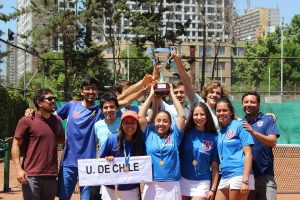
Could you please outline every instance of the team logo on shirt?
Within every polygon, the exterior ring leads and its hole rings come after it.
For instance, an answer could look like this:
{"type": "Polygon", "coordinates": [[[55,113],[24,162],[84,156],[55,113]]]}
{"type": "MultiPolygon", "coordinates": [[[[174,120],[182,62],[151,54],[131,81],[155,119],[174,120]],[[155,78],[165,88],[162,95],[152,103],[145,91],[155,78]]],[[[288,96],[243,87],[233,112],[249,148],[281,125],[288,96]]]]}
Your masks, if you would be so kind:
{"type": "Polygon", "coordinates": [[[80,112],[74,111],[73,114],[73,118],[78,118],[80,114],[80,112]]]}
{"type": "Polygon", "coordinates": [[[263,125],[263,121],[258,121],[257,124],[258,127],[261,127],[263,125]]]}
{"type": "Polygon", "coordinates": [[[225,136],[228,140],[232,138],[234,136],[235,132],[235,130],[228,130],[225,136]]]}
{"type": "Polygon", "coordinates": [[[166,143],[170,143],[171,141],[171,136],[169,134],[166,139],[166,143]]]}
{"type": "Polygon", "coordinates": [[[208,151],[210,150],[213,144],[213,142],[204,140],[202,142],[202,146],[203,150],[208,151]]]}

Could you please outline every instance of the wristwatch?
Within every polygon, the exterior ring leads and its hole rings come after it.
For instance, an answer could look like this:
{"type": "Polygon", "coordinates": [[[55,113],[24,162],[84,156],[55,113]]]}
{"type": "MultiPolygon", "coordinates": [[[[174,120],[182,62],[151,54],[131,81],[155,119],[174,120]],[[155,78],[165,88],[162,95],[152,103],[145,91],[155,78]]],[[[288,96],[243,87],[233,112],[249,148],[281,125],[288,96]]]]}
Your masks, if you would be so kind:
{"type": "Polygon", "coordinates": [[[242,183],[246,184],[244,185],[249,185],[249,181],[248,180],[243,180],[242,183]]]}

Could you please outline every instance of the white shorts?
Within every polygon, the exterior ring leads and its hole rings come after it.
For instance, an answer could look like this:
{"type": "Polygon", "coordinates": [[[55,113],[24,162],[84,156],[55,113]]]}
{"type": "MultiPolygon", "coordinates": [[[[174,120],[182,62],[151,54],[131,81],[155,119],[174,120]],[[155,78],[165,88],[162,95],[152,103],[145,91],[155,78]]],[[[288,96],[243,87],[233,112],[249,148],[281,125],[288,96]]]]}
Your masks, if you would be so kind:
{"type": "Polygon", "coordinates": [[[180,183],[181,193],[183,196],[196,197],[204,197],[206,198],[210,190],[210,180],[197,180],[199,181],[184,179],[186,178],[181,177],[180,183]]]}
{"type": "Polygon", "coordinates": [[[175,181],[161,182],[153,181],[155,182],[146,183],[143,192],[142,199],[145,200],[181,200],[180,184],[179,181],[175,181]]]}
{"type": "MultiPolygon", "coordinates": [[[[243,180],[243,176],[234,176],[234,177],[223,179],[222,177],[218,186],[218,189],[228,188],[231,189],[240,189],[243,180]]],[[[251,174],[249,177],[249,190],[253,190],[255,189],[255,185],[254,176],[251,174]]]]}
{"type": "MultiPolygon", "coordinates": [[[[136,188],[131,190],[126,190],[122,191],[118,190],[118,200],[139,200],[139,190],[140,189],[136,188]]],[[[102,200],[114,200],[116,199],[116,195],[115,190],[109,188],[103,185],[101,186],[102,200]]]]}

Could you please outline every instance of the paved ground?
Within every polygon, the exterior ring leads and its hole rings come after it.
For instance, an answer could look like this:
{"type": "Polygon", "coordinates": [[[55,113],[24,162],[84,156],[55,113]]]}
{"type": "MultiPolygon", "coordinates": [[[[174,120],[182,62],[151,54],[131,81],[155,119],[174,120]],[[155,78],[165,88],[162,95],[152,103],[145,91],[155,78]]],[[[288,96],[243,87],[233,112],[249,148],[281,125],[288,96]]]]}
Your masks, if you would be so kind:
{"type": "MultiPolygon", "coordinates": [[[[277,200],[300,200],[300,168],[299,170],[300,162],[300,146],[294,147],[290,147],[288,148],[283,146],[279,148],[275,148],[274,152],[275,160],[275,176],[278,186],[278,192],[283,193],[298,193],[296,194],[278,194],[277,200]]],[[[0,199],[11,200],[22,200],[22,193],[21,188],[16,179],[16,175],[14,166],[11,161],[10,166],[10,181],[9,185],[10,189],[10,192],[3,192],[4,176],[4,163],[0,163],[0,199]]],[[[79,194],[73,194],[72,200],[80,200],[79,194]]]]}
{"type": "MultiPolygon", "coordinates": [[[[9,182],[10,192],[3,192],[4,188],[4,163],[0,163],[0,199],[11,200],[21,200],[22,198],[22,196],[21,185],[17,182],[16,177],[16,172],[13,164],[11,161],[10,166],[10,178],[9,182]]],[[[75,194],[72,196],[72,200],[80,200],[80,198],[79,194],[75,194]]]]}
{"type": "MultiPolygon", "coordinates": [[[[0,199],[11,200],[20,200],[22,199],[22,195],[21,188],[16,179],[16,176],[14,167],[11,161],[10,174],[10,181],[9,186],[11,190],[10,192],[3,192],[4,176],[3,177],[4,171],[4,163],[0,163],[0,199]]],[[[279,194],[277,200],[299,200],[300,198],[300,194],[279,194]]],[[[79,194],[75,194],[72,196],[72,200],[79,200],[79,194]]]]}

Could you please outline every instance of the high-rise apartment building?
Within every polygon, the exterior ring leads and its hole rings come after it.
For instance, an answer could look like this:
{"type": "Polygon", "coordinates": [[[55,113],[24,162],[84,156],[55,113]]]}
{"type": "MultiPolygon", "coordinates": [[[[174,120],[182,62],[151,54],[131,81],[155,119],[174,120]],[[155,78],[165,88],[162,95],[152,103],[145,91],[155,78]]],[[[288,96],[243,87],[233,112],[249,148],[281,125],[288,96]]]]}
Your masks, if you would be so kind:
{"type": "MultiPolygon", "coordinates": [[[[206,39],[226,40],[230,34],[229,27],[232,23],[232,16],[233,0],[183,0],[179,3],[168,3],[164,0],[163,6],[168,9],[168,12],[164,12],[162,22],[162,24],[166,26],[161,28],[161,34],[166,36],[166,32],[170,30],[176,31],[176,22],[184,23],[186,21],[190,19],[191,21],[190,27],[186,30],[186,34],[179,37],[178,39],[182,41],[199,41],[203,40],[204,32],[205,29],[206,39]]],[[[109,36],[109,28],[107,24],[108,18],[107,18],[102,21],[97,23],[102,27],[102,32],[93,34],[97,41],[105,41],[105,36],[109,36]]],[[[132,11],[137,11],[143,13],[148,12],[149,7],[145,6],[146,5],[140,6],[134,1],[128,0],[126,3],[132,11]]],[[[126,18],[122,17],[119,28],[121,33],[125,30],[128,29],[131,24],[126,18]]],[[[122,34],[120,39],[125,40],[125,38],[132,38],[135,36],[129,33],[128,35],[122,34]]]]}
{"type": "MultiPolygon", "coordinates": [[[[34,50],[31,48],[32,38],[30,37],[20,37],[20,35],[24,36],[31,32],[35,33],[35,30],[39,30],[43,26],[47,25],[49,19],[52,15],[56,15],[55,11],[52,13],[41,13],[44,15],[36,15],[32,13],[27,13],[22,15],[18,17],[17,22],[17,31],[18,35],[17,40],[17,45],[29,50],[31,53],[34,50]]],[[[17,55],[18,59],[17,61],[18,71],[19,75],[23,75],[25,71],[28,72],[33,72],[37,69],[38,63],[37,57],[32,55],[29,53],[25,53],[25,51],[18,50],[17,55]]],[[[61,46],[61,42],[58,38],[52,37],[48,37],[40,41],[34,52],[40,53],[46,51],[50,51],[55,50],[59,51],[61,46]]],[[[54,7],[58,8],[52,10],[56,11],[67,9],[72,9],[75,13],[76,4],[76,0],[56,0],[54,7]]],[[[17,9],[28,7],[32,0],[18,0],[17,3],[17,9]]],[[[33,0],[38,5],[42,2],[39,0],[33,0]]]]}
{"type": "MultiPolygon", "coordinates": [[[[7,84],[16,87],[18,83],[17,63],[17,49],[10,45],[6,44],[6,49],[8,53],[8,54],[6,57],[6,64],[5,62],[6,68],[6,78],[7,84]]],[[[16,44],[17,38],[13,38],[15,39],[11,41],[8,41],[13,44],[16,44]]]]}
{"type": "MultiPolygon", "coordinates": [[[[201,58],[203,54],[203,44],[206,45],[206,61],[205,76],[207,80],[212,76],[213,58],[220,40],[221,42],[219,56],[226,56],[230,57],[231,48],[226,41],[231,37],[233,5],[233,0],[184,0],[179,3],[172,3],[170,4],[165,0],[163,6],[169,10],[163,14],[162,22],[165,26],[161,28],[161,35],[166,35],[166,31],[176,31],[176,22],[183,23],[189,19],[191,20],[190,26],[186,30],[186,34],[177,38],[183,42],[178,47],[183,55],[197,58],[189,73],[191,74],[192,79],[196,88],[199,89],[201,75],[202,73],[202,63],[201,58]],[[205,37],[206,44],[202,43],[205,37]]],[[[231,85],[231,70],[230,59],[217,60],[219,61],[216,65],[215,78],[221,81],[230,89],[231,85]]],[[[107,18],[100,22],[96,21],[103,30],[99,33],[93,33],[93,36],[96,41],[105,42],[105,38],[109,36],[109,28],[106,22],[110,18],[107,18]]],[[[126,1],[126,3],[130,9],[141,13],[146,12],[150,9],[146,6],[138,6],[135,1],[126,1]]],[[[173,82],[179,78],[173,75],[177,71],[176,66],[172,65],[171,69],[165,72],[166,81],[173,82]]],[[[124,41],[135,37],[130,33],[126,35],[124,34],[119,35],[123,41],[121,44],[121,50],[127,49],[128,42],[124,41]]],[[[119,28],[121,33],[130,27],[130,21],[123,17],[121,20],[119,28]]],[[[109,47],[103,56],[112,58],[112,51],[109,47]]],[[[120,71],[126,74],[128,70],[124,68],[125,64],[123,64],[120,71]]],[[[110,61],[110,67],[113,61],[110,61]]],[[[126,75],[122,74],[123,78],[126,75]]]]}
{"type": "Polygon", "coordinates": [[[238,40],[246,40],[252,42],[253,42],[257,41],[258,37],[267,35],[275,30],[275,27],[280,25],[280,12],[278,7],[274,9],[264,8],[251,8],[249,9],[243,14],[235,17],[235,27],[234,31],[236,36],[238,40]]]}

